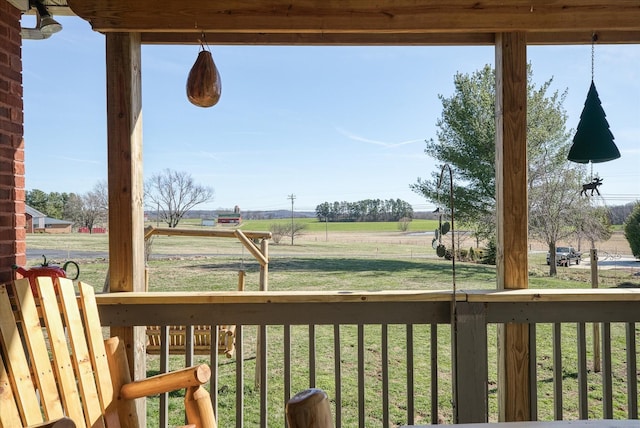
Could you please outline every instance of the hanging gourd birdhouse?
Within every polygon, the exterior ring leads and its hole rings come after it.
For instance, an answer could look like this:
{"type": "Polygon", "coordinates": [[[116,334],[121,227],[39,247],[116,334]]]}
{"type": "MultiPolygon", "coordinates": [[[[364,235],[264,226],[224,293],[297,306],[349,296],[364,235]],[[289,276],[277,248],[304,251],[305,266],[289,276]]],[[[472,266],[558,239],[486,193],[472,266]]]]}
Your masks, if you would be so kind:
{"type": "Polygon", "coordinates": [[[205,49],[203,44],[197,58],[189,73],[186,86],[187,97],[192,104],[201,107],[209,107],[213,106],[219,101],[221,94],[221,80],[210,51],[205,49]]]}

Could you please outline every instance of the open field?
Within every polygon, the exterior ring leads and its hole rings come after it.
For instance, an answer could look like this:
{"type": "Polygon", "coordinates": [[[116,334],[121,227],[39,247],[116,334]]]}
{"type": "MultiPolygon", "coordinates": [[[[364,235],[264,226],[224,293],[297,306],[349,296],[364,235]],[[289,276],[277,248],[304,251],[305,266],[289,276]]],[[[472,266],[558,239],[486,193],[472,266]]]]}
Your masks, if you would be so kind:
{"type": "MultiPolygon", "coordinates": [[[[432,289],[449,289],[451,285],[451,262],[437,258],[431,244],[437,221],[415,220],[407,232],[398,231],[396,223],[355,223],[325,224],[312,219],[304,219],[310,226],[290,244],[289,238],[269,246],[270,266],[270,289],[359,289],[371,287],[377,289],[427,288],[432,289]],[[332,230],[351,226],[355,230],[332,230]],[[317,230],[321,226],[327,230],[317,230]]],[[[239,269],[247,272],[247,284],[257,283],[258,264],[237,239],[196,237],[154,236],[149,264],[151,289],[181,288],[167,278],[206,278],[209,284],[230,284],[232,288],[220,285],[224,289],[233,289],[239,269]]],[[[81,266],[81,278],[96,285],[104,283],[108,261],[108,235],[73,234],[67,235],[31,234],[27,236],[27,246],[30,256],[26,265],[33,265],[41,262],[40,250],[57,250],[52,261],[61,262],[68,259],[77,259],[81,266]]],[[[549,278],[545,259],[546,245],[531,241],[529,248],[530,287],[565,287],[588,286],[590,282],[590,271],[579,267],[559,268],[557,278],[549,278]]],[[[600,287],[606,287],[640,283],[640,263],[628,263],[612,260],[607,262],[612,269],[600,270],[600,287]]],[[[474,288],[495,288],[495,268],[487,265],[457,262],[458,281],[463,286],[474,288]]],[[[621,232],[615,232],[611,240],[597,244],[601,256],[608,253],[631,257],[629,246],[621,232]]],[[[463,249],[476,248],[476,242],[467,233],[459,232],[456,236],[456,246],[463,249]]],[[[247,221],[242,230],[266,231],[273,220],[247,221]]],[[[187,228],[202,228],[192,223],[186,223],[187,228]]],[[[445,240],[449,245],[451,237],[446,234],[445,240]]],[[[571,242],[574,247],[579,248],[578,244],[571,242]]]]}

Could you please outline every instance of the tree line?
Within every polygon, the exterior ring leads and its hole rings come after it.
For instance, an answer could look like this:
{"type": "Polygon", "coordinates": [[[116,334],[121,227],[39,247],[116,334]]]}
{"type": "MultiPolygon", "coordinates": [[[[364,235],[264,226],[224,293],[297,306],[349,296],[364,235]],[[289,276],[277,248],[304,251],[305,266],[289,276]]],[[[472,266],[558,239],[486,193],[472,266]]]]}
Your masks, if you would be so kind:
{"type": "Polygon", "coordinates": [[[72,221],[75,227],[87,227],[90,233],[96,225],[106,223],[108,214],[108,194],[106,181],[99,181],[93,189],[83,194],[53,192],[47,193],[39,189],[35,189],[30,191],[26,191],[25,200],[26,204],[35,209],[52,218],[61,219],[72,221]]]}
{"type": "Polygon", "coordinates": [[[338,222],[371,222],[398,221],[404,218],[412,219],[414,214],[412,206],[408,202],[398,199],[390,199],[386,200],[376,199],[366,199],[356,202],[323,202],[316,207],[316,215],[319,221],[338,222]]]}
{"type": "MultiPolygon", "coordinates": [[[[144,203],[147,208],[156,212],[160,219],[170,227],[176,227],[185,214],[193,207],[213,199],[214,192],[212,188],[195,183],[190,173],[166,169],[149,177],[144,184],[144,203]]],[[[72,221],[75,227],[85,227],[92,231],[95,225],[108,223],[108,189],[106,181],[99,181],[92,190],[82,194],[53,192],[47,193],[38,189],[27,191],[25,197],[26,204],[48,216],[54,218],[72,221]]]]}

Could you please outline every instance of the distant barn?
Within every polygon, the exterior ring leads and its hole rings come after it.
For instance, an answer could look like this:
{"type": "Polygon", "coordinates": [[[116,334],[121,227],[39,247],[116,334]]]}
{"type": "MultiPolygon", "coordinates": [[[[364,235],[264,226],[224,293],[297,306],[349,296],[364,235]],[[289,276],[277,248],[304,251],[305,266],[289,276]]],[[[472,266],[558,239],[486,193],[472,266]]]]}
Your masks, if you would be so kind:
{"type": "Polygon", "coordinates": [[[27,233],[71,233],[73,222],[52,218],[41,212],[25,204],[26,230],[27,233]]]}
{"type": "Polygon", "coordinates": [[[235,206],[233,212],[218,212],[217,223],[220,224],[240,224],[242,220],[241,214],[239,206],[235,206]]]}

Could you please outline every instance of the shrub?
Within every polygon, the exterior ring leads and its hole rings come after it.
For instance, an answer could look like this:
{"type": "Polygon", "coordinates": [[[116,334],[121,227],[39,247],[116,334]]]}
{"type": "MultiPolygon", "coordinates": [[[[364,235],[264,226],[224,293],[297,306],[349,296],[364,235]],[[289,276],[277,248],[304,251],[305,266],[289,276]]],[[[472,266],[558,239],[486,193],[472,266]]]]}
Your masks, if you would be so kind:
{"type": "Polygon", "coordinates": [[[269,230],[272,235],[272,239],[275,244],[279,244],[281,240],[284,236],[289,236],[291,229],[290,225],[282,223],[274,223],[269,226],[269,230]]]}
{"type": "Polygon", "coordinates": [[[400,231],[404,232],[408,231],[412,219],[408,217],[404,217],[400,219],[398,223],[398,227],[400,231]]]}
{"type": "Polygon", "coordinates": [[[632,253],[636,258],[640,258],[640,203],[637,203],[634,208],[630,215],[626,218],[624,225],[624,235],[628,242],[631,249],[632,253]]]}
{"type": "Polygon", "coordinates": [[[444,257],[447,260],[451,260],[452,258],[452,253],[451,249],[446,249],[444,257]]]}
{"type": "Polygon", "coordinates": [[[481,263],[486,264],[495,265],[496,263],[497,252],[497,248],[495,240],[491,239],[488,243],[488,245],[482,254],[481,263]]]}

